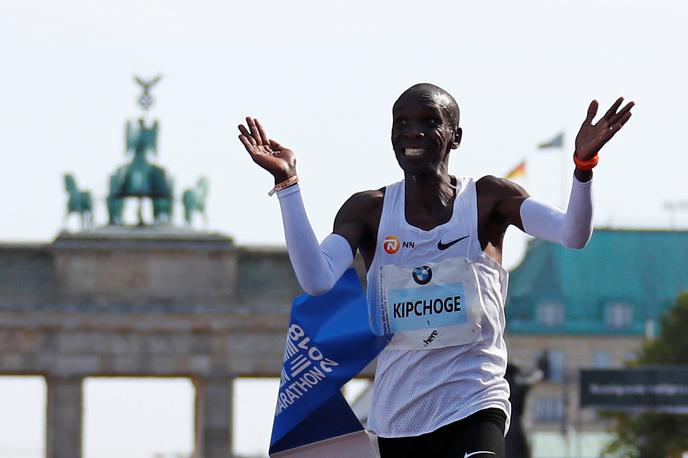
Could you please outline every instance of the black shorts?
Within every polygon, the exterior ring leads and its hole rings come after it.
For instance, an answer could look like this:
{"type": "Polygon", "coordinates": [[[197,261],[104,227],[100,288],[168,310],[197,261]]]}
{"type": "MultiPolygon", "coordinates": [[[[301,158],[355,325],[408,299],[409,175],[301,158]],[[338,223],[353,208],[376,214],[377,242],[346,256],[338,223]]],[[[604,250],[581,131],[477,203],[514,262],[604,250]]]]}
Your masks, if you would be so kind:
{"type": "Polygon", "coordinates": [[[446,425],[432,432],[418,436],[397,438],[378,438],[381,458],[505,458],[505,448],[504,435],[506,416],[502,409],[490,408],[478,412],[464,419],[446,425]]]}

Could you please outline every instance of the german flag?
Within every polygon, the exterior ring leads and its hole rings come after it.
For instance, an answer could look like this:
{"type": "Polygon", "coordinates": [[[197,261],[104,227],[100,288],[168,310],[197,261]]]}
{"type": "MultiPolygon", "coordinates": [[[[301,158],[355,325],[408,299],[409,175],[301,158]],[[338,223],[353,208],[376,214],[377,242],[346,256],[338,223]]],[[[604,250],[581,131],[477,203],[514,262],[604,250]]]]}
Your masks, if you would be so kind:
{"type": "Polygon", "coordinates": [[[527,161],[523,160],[522,161],[509,171],[505,176],[505,178],[509,179],[513,179],[525,176],[526,170],[526,162],[527,161]]]}

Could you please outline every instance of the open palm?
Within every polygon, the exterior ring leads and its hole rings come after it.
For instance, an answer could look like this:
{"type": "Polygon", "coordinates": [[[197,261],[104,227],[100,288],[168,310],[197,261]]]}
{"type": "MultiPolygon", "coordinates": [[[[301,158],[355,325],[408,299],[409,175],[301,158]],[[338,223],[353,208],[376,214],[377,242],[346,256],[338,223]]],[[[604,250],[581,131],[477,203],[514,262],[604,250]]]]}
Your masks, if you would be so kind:
{"type": "Polygon", "coordinates": [[[295,154],[289,149],[284,147],[274,140],[268,138],[263,127],[257,119],[247,116],[246,121],[247,127],[241,124],[238,126],[240,133],[239,138],[242,143],[254,162],[274,176],[276,184],[296,175],[296,161],[295,154]]]}
{"type": "Polygon", "coordinates": [[[630,110],[634,106],[634,102],[629,102],[620,111],[619,108],[623,101],[623,97],[619,97],[600,120],[595,124],[592,123],[598,109],[598,102],[593,100],[588,109],[587,116],[582,125],[575,139],[575,155],[579,160],[586,161],[596,155],[599,151],[622,127],[630,118],[632,114],[630,110]]]}

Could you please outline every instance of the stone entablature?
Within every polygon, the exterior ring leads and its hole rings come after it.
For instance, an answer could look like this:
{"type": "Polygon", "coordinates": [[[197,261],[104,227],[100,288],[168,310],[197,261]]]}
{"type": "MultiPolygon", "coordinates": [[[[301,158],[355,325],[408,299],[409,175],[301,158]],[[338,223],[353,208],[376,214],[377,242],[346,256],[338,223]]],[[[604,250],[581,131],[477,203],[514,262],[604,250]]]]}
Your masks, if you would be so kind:
{"type": "Polygon", "coordinates": [[[252,313],[249,308],[242,307],[235,311],[198,314],[142,313],[86,313],[73,310],[53,311],[30,311],[4,310],[0,312],[0,374],[74,376],[206,376],[210,377],[261,376],[278,376],[282,358],[282,351],[288,319],[288,313],[252,313]]]}
{"type": "Polygon", "coordinates": [[[291,299],[302,292],[293,274],[286,251],[283,247],[239,247],[233,244],[231,238],[218,234],[148,228],[126,231],[116,228],[75,234],[62,233],[52,244],[0,244],[0,306],[78,305],[127,307],[147,305],[163,311],[167,307],[223,306],[230,307],[240,303],[271,306],[288,304],[291,299]]]}

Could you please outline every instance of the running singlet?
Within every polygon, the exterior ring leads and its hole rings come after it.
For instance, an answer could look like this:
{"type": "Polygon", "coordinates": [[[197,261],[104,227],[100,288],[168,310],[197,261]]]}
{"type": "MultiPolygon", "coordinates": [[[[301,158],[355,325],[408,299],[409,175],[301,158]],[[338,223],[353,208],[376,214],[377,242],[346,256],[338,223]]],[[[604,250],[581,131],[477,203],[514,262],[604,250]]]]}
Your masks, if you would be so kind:
{"type": "Polygon", "coordinates": [[[372,403],[368,421],[369,430],[382,437],[399,437],[425,434],[486,408],[498,408],[506,412],[508,426],[510,410],[508,384],[504,379],[507,357],[503,336],[505,324],[504,311],[508,273],[483,251],[477,236],[477,202],[475,184],[473,178],[457,177],[457,190],[451,220],[428,231],[409,225],[405,217],[405,187],[403,181],[386,187],[374,258],[367,275],[370,328],[378,335],[394,334],[389,344],[378,356],[372,403]]]}

